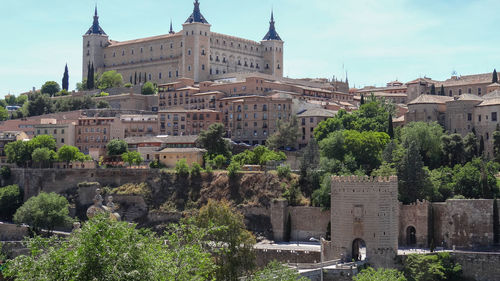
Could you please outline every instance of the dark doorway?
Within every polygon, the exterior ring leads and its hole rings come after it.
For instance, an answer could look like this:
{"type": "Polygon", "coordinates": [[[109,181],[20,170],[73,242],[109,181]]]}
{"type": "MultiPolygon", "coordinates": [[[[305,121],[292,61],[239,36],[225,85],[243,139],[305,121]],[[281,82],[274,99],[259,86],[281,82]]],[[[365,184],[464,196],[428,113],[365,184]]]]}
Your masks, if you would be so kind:
{"type": "Polygon", "coordinates": [[[407,246],[415,246],[416,244],[416,231],[415,227],[411,226],[408,226],[406,230],[407,244],[407,246]]]}
{"type": "Polygon", "coordinates": [[[366,243],[361,239],[356,239],[353,241],[352,248],[352,259],[355,261],[361,261],[366,259],[366,243]]]}

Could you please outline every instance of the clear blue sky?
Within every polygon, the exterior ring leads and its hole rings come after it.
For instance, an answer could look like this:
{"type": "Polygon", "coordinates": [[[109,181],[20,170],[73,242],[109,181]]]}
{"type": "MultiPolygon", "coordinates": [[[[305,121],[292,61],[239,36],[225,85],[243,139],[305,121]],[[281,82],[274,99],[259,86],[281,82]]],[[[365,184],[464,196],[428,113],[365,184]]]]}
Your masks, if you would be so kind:
{"type": "MultiPolygon", "coordinates": [[[[351,86],[382,85],[397,78],[404,82],[426,75],[435,79],[446,79],[454,69],[461,75],[488,72],[500,66],[500,36],[498,32],[500,16],[500,1],[494,0],[289,0],[254,0],[250,1],[200,0],[202,13],[212,25],[213,31],[260,41],[267,31],[270,11],[274,7],[278,33],[285,42],[285,75],[295,78],[306,77],[344,77],[343,64],[348,71],[351,86]]],[[[82,36],[91,25],[95,1],[85,0],[72,1],[62,0],[21,0],[17,1],[3,1],[0,13],[0,25],[2,29],[2,41],[0,45],[0,96],[27,91],[34,86],[38,88],[47,80],[61,81],[64,65],[68,63],[70,74],[70,90],[81,78],[82,36]]],[[[117,0],[97,0],[101,26],[112,39],[120,41],[168,33],[170,19],[172,18],[176,32],[192,11],[194,0],[143,0],[139,1],[117,0]]]]}

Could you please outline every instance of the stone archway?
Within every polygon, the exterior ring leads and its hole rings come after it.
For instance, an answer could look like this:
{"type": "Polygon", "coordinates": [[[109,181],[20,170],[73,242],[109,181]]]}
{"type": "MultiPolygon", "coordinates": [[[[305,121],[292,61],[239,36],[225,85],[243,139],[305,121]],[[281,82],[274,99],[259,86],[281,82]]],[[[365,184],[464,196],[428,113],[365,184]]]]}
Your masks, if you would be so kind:
{"type": "Polygon", "coordinates": [[[408,226],[406,230],[406,242],[407,246],[416,246],[417,243],[416,238],[416,230],[414,226],[408,226]]]}
{"type": "Polygon", "coordinates": [[[355,239],[352,244],[352,259],[355,261],[362,261],[366,259],[367,257],[367,249],[366,244],[364,240],[357,238],[359,239],[355,239]]]}

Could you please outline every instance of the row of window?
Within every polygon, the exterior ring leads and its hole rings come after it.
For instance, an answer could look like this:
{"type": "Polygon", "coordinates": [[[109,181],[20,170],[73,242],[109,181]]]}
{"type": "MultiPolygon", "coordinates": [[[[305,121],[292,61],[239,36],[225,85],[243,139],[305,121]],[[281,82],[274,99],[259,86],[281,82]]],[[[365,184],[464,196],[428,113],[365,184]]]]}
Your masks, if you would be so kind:
{"type": "MultiPolygon", "coordinates": [[[[91,136],[86,136],[83,138],[83,142],[101,142],[101,136],[95,136],[97,137],[91,136]]],[[[103,136],[102,138],[102,142],[107,142],[107,136],[103,136]]],[[[78,143],[80,143],[82,142],[82,138],[80,136],[77,140],[78,143]]]]}
{"type": "MultiPolygon", "coordinates": [[[[143,79],[142,73],[137,76],[135,74],[129,76],[129,82],[133,84],[135,84],[138,82],[140,83],[146,81],[146,79],[143,79]]],[[[156,78],[151,73],[149,74],[145,73],[145,74],[149,81],[150,81],[156,78]]],[[[168,73],[168,78],[172,78],[173,77],[173,73],[174,72],[170,71],[168,73]]],[[[159,80],[163,79],[163,76],[161,72],[158,73],[158,78],[159,80]]],[[[175,77],[179,77],[179,70],[175,71],[175,77]]]]}
{"type": "MultiPolygon", "coordinates": [[[[56,129],[54,129],[53,132],[54,136],[56,134],[58,134],[58,130],[56,129]]],[[[37,129],[37,135],[40,135],[41,134],[41,130],[39,129],[37,129]]],[[[48,135],[48,129],[44,129],[44,134],[47,135],[48,135]]],[[[63,129],[61,129],[60,133],[63,134],[65,133],[65,130],[63,129]]]]}
{"type": "MultiPolygon", "coordinates": [[[[491,121],[494,122],[498,121],[498,119],[497,112],[492,112],[491,115],[491,121]]],[[[482,115],[479,114],[478,117],[478,122],[481,122],[482,120],[482,115]]],[[[468,120],[471,121],[472,117],[470,113],[468,115],[468,120]]],[[[489,115],[485,115],[486,120],[488,120],[489,115]]]]}
{"type": "MultiPolygon", "coordinates": [[[[107,128],[95,128],[91,127],[93,128],[85,128],[84,131],[86,133],[92,133],[96,132],[98,133],[102,132],[103,134],[107,134],[107,128]]],[[[78,134],[82,134],[82,128],[78,128],[78,134]]]]}

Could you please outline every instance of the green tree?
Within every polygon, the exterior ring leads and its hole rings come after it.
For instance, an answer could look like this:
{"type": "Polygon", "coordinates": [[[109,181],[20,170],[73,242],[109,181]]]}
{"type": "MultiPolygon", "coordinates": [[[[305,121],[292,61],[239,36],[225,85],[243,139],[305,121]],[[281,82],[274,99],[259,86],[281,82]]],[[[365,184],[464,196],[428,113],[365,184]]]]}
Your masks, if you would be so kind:
{"type": "Polygon", "coordinates": [[[177,176],[181,177],[182,178],[187,178],[189,175],[189,167],[187,163],[186,159],[179,159],[176,164],[175,169],[177,176]]]}
{"type": "Polygon", "coordinates": [[[319,165],[320,161],[320,148],[318,143],[315,138],[311,138],[306,147],[303,150],[302,156],[301,165],[306,165],[312,169],[316,169],[319,165]]]}
{"type": "Polygon", "coordinates": [[[493,137],[493,150],[495,161],[500,163],[500,126],[498,123],[495,131],[494,131],[492,135],[493,137]]]}
{"type": "Polygon", "coordinates": [[[312,203],[313,206],[317,207],[321,207],[324,209],[330,209],[331,205],[331,195],[330,197],[331,189],[331,176],[332,175],[328,174],[323,177],[323,180],[320,189],[315,190],[312,195],[311,197],[312,203]]]}
{"type": "Polygon", "coordinates": [[[406,151],[397,168],[398,172],[397,173],[399,182],[398,186],[399,192],[399,200],[406,204],[414,202],[418,199],[428,199],[429,189],[433,189],[429,179],[428,171],[424,168],[424,164],[415,141],[411,141],[406,151]]]}
{"type": "Polygon", "coordinates": [[[2,179],[6,180],[10,179],[11,175],[11,170],[9,166],[2,166],[0,169],[0,175],[2,178],[2,179]]]}
{"type": "Polygon", "coordinates": [[[368,268],[363,270],[355,276],[353,278],[354,281],[404,281],[408,280],[404,277],[403,273],[398,271],[394,269],[388,269],[380,268],[376,270],[370,267],[368,268]]]}
{"type": "Polygon", "coordinates": [[[227,169],[228,173],[228,177],[231,179],[234,179],[237,175],[241,168],[239,163],[236,161],[231,161],[227,169]]]}
{"type": "Polygon", "coordinates": [[[441,138],[441,145],[443,156],[443,163],[451,167],[455,166],[457,164],[462,164],[464,159],[464,155],[465,153],[463,140],[460,134],[453,134],[451,135],[443,135],[441,138]]]}
{"type": "Polygon", "coordinates": [[[271,280],[288,281],[305,281],[310,280],[303,277],[301,277],[297,271],[275,261],[272,261],[263,269],[254,273],[252,277],[249,278],[249,281],[267,281],[271,280]]]}
{"type": "Polygon", "coordinates": [[[344,110],[340,110],[334,118],[329,118],[319,123],[314,130],[314,138],[319,142],[328,137],[330,133],[343,129],[342,118],[342,116],[346,115],[348,113],[344,110]]]}
{"type": "Polygon", "coordinates": [[[5,146],[5,153],[7,157],[7,161],[10,163],[15,163],[17,166],[22,167],[26,167],[28,163],[31,159],[31,153],[32,153],[27,142],[21,140],[9,143],[5,146]]]}
{"type": "Polygon", "coordinates": [[[52,150],[47,149],[49,148],[44,147],[42,148],[37,148],[33,151],[32,156],[32,160],[40,165],[41,169],[47,167],[49,163],[57,157],[56,153],[52,150]]]}
{"type": "Polygon", "coordinates": [[[97,103],[97,108],[100,109],[104,109],[111,108],[111,107],[108,101],[103,100],[99,100],[97,103]]]}
{"type": "Polygon", "coordinates": [[[16,105],[21,106],[22,106],[26,103],[28,102],[28,96],[24,94],[23,95],[19,95],[16,99],[16,105]]]}
{"type": "Polygon", "coordinates": [[[466,198],[474,199],[485,198],[493,198],[494,195],[498,194],[498,188],[496,178],[495,176],[498,170],[498,164],[492,162],[484,163],[481,158],[476,158],[462,166],[457,165],[454,169],[453,181],[454,185],[454,191],[455,195],[462,195],[466,198]]]}
{"type": "Polygon", "coordinates": [[[222,168],[225,164],[227,162],[227,158],[223,155],[217,155],[213,160],[217,169],[222,169],[222,168]]]}
{"type": "Polygon", "coordinates": [[[48,94],[35,94],[34,98],[28,102],[27,111],[28,109],[28,114],[30,117],[33,116],[37,116],[45,114],[53,113],[53,106],[52,101],[49,96],[48,94]]]}
{"type": "Polygon", "coordinates": [[[157,93],[157,89],[153,83],[149,81],[143,84],[141,91],[142,95],[153,95],[157,93]]]}
{"type": "Polygon", "coordinates": [[[12,217],[16,211],[21,205],[23,200],[20,188],[16,185],[11,185],[4,187],[0,187],[0,219],[10,221],[12,220],[12,217]]]}
{"type": "Polygon", "coordinates": [[[389,135],[390,139],[394,139],[394,129],[393,125],[392,114],[389,114],[388,125],[388,129],[387,134],[389,135]]]}
{"type": "Polygon", "coordinates": [[[198,163],[194,162],[191,166],[190,174],[192,178],[199,178],[201,175],[201,167],[198,163]]]}
{"type": "Polygon", "coordinates": [[[107,149],[107,155],[112,156],[121,155],[126,152],[128,151],[128,147],[127,143],[123,140],[118,139],[114,139],[109,142],[106,147],[107,149]]]}
{"type": "Polygon", "coordinates": [[[69,76],[67,64],[66,64],[62,80],[62,89],[67,91],[69,87],[69,76]]]}
{"type": "Polygon", "coordinates": [[[123,161],[129,165],[130,166],[134,165],[138,165],[142,164],[144,160],[143,159],[140,153],[136,151],[129,151],[127,152],[126,152],[121,155],[123,161]]]}
{"type": "MultiPolygon", "coordinates": [[[[330,134],[319,143],[319,147],[321,148],[321,152],[322,156],[332,159],[343,160],[348,151],[346,151],[345,142],[344,131],[337,131],[330,134]]],[[[308,164],[306,161],[305,163],[307,166],[308,164]]]]}
{"type": "Polygon", "coordinates": [[[134,224],[110,220],[105,216],[101,215],[93,218],[82,226],[81,230],[72,232],[69,238],[62,239],[54,238],[46,239],[37,237],[28,241],[28,246],[32,255],[21,256],[9,262],[4,274],[17,280],[36,280],[47,281],[70,280],[108,280],[112,281],[127,280],[133,281],[148,280],[156,280],[160,281],[175,280],[183,281],[194,280],[211,280],[215,267],[211,259],[210,253],[205,249],[203,241],[207,231],[188,224],[173,225],[169,226],[165,236],[159,237],[148,230],[140,229],[134,224]]]}
{"type": "Polygon", "coordinates": [[[436,95],[436,88],[434,84],[432,84],[431,87],[430,91],[430,95],[436,95]]]}
{"type": "Polygon", "coordinates": [[[276,132],[269,137],[266,142],[266,146],[272,149],[277,149],[289,147],[296,147],[298,135],[299,135],[298,126],[298,121],[297,116],[293,115],[288,122],[284,122],[280,120],[277,123],[276,132]]]}
{"type": "Polygon", "coordinates": [[[480,157],[483,157],[484,156],[485,146],[484,140],[483,136],[481,136],[479,144],[479,150],[478,152],[480,157]]]}
{"type": "Polygon", "coordinates": [[[214,124],[210,125],[208,129],[201,132],[197,140],[197,145],[207,150],[207,155],[222,155],[226,157],[231,157],[230,145],[229,141],[224,138],[225,132],[225,128],[223,124],[219,123],[214,124]]]}
{"type": "Polygon", "coordinates": [[[69,164],[70,162],[78,160],[80,152],[78,148],[73,146],[65,145],[64,144],[57,152],[57,157],[60,161],[64,161],[68,163],[69,164]]]}
{"type": "Polygon", "coordinates": [[[47,81],[41,88],[41,92],[42,94],[46,94],[50,96],[54,96],[57,92],[61,91],[61,87],[60,86],[57,82],[53,81],[47,81]]]}
{"type": "Polygon", "coordinates": [[[361,132],[352,130],[344,131],[345,150],[354,156],[359,166],[369,172],[380,165],[382,152],[390,140],[389,136],[386,133],[380,132],[365,131],[361,132]]]}
{"type": "Polygon", "coordinates": [[[445,89],[444,90],[444,85],[441,85],[441,88],[439,94],[442,96],[446,96],[445,89]]]}
{"type": "Polygon", "coordinates": [[[280,178],[284,179],[283,178],[289,179],[291,174],[291,171],[290,166],[286,165],[281,166],[277,167],[277,174],[280,178]]]}
{"type": "Polygon", "coordinates": [[[496,70],[495,68],[492,76],[492,83],[498,83],[498,75],[496,70]]]}
{"type": "Polygon", "coordinates": [[[0,121],[4,121],[8,119],[9,117],[9,113],[7,109],[5,107],[1,106],[0,107],[0,121]]]}
{"type": "Polygon", "coordinates": [[[66,198],[55,193],[46,193],[42,192],[38,196],[32,197],[25,202],[16,212],[14,215],[14,222],[19,224],[23,223],[28,224],[31,229],[36,233],[40,233],[40,229],[45,229],[50,232],[53,231],[55,227],[64,226],[68,226],[72,220],[69,216],[69,204],[66,198]]]}
{"type": "Polygon", "coordinates": [[[457,281],[464,280],[462,274],[462,267],[453,259],[449,253],[438,253],[440,254],[426,255],[422,255],[414,254],[408,255],[404,263],[404,269],[403,267],[404,274],[408,281],[429,281],[452,280],[457,281]]]}
{"type": "Polygon", "coordinates": [[[431,168],[438,168],[441,164],[441,138],[443,135],[443,128],[436,122],[429,123],[425,122],[412,122],[401,129],[401,142],[404,148],[408,148],[411,141],[415,141],[417,148],[420,153],[425,165],[431,168]]]}
{"type": "Polygon", "coordinates": [[[233,207],[226,201],[215,201],[209,200],[207,204],[201,208],[199,212],[194,218],[196,225],[201,228],[210,228],[215,229],[207,236],[207,241],[214,242],[218,245],[224,245],[215,252],[215,261],[217,268],[215,276],[217,280],[237,280],[240,275],[247,274],[253,270],[255,259],[253,247],[256,242],[252,234],[245,227],[243,215],[233,207]]]}
{"type": "Polygon", "coordinates": [[[122,75],[114,70],[110,70],[112,71],[107,71],[102,74],[98,79],[98,88],[102,90],[111,88],[115,88],[120,87],[123,83],[123,79],[122,75]]]}
{"type": "Polygon", "coordinates": [[[478,140],[475,134],[473,133],[468,133],[463,140],[464,146],[464,156],[465,162],[470,162],[474,158],[479,156],[478,149],[478,140]]]}

